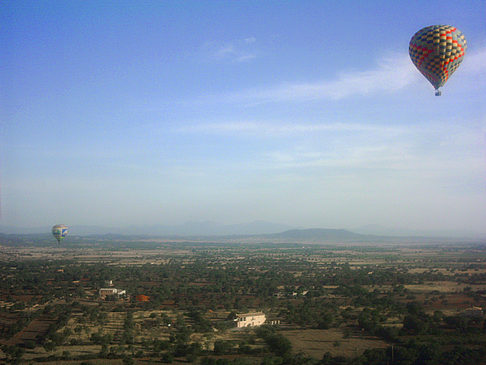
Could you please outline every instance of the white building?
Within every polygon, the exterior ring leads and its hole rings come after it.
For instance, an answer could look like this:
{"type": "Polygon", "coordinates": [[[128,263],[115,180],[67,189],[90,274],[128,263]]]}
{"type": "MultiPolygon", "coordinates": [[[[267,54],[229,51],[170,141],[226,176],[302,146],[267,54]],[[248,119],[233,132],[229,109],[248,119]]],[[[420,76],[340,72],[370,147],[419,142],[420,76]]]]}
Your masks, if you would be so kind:
{"type": "Polygon", "coordinates": [[[243,327],[248,327],[259,326],[265,323],[266,319],[266,315],[264,313],[260,312],[253,312],[251,313],[247,313],[237,314],[237,316],[235,320],[236,323],[238,328],[243,327]]]}
{"type": "Polygon", "coordinates": [[[126,290],[123,290],[115,288],[102,288],[99,290],[99,294],[100,298],[104,299],[105,298],[108,296],[113,295],[121,296],[126,295],[126,290]]]}

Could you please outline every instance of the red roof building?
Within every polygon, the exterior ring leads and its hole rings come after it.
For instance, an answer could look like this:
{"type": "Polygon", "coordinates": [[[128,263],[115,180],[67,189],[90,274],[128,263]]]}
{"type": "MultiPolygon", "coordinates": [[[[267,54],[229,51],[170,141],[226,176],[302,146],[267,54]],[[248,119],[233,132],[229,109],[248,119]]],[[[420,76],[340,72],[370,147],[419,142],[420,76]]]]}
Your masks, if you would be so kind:
{"type": "Polygon", "coordinates": [[[150,298],[149,296],[143,295],[138,295],[134,298],[136,298],[136,301],[141,302],[148,302],[150,298]]]}

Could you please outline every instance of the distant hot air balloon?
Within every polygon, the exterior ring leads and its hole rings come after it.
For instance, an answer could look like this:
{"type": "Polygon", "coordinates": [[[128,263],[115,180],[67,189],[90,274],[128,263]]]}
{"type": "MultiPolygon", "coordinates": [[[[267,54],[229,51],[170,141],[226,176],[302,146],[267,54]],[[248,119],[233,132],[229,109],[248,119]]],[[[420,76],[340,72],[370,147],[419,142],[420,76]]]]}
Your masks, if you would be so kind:
{"type": "Polygon", "coordinates": [[[59,245],[63,238],[65,238],[68,232],[68,228],[66,225],[62,224],[59,224],[52,227],[52,232],[53,236],[57,239],[59,245]]]}
{"type": "Polygon", "coordinates": [[[467,46],[465,36],[457,28],[447,25],[432,25],[424,28],[415,33],[410,42],[409,47],[409,54],[412,61],[418,69],[436,89],[436,95],[440,97],[441,93],[438,89],[445,84],[445,83],[458,67],[463,60],[467,46]]]}

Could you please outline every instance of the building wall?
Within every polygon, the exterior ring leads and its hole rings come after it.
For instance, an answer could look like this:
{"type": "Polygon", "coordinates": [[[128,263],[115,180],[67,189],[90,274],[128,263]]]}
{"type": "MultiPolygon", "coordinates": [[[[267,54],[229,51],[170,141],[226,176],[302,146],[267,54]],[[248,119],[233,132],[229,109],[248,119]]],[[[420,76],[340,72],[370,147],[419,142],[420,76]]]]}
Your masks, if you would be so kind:
{"type": "Polygon", "coordinates": [[[126,295],[126,290],[123,290],[115,288],[102,288],[99,290],[99,294],[101,298],[105,298],[106,296],[113,295],[117,295],[119,296],[126,295]]]}
{"type": "Polygon", "coordinates": [[[106,296],[111,295],[117,294],[117,289],[113,288],[103,288],[99,290],[99,295],[102,297],[106,296]]]}
{"type": "Polygon", "coordinates": [[[247,315],[243,314],[238,316],[236,320],[237,326],[238,328],[242,327],[246,327],[259,326],[265,323],[266,318],[265,314],[251,314],[247,315]]]}

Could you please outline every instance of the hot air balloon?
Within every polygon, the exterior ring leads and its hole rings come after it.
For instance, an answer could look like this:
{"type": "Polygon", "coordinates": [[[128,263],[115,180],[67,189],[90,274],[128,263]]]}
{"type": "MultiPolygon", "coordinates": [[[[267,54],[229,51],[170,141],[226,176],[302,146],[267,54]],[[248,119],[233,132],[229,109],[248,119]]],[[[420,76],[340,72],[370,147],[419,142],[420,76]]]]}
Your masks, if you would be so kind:
{"type": "Polygon", "coordinates": [[[438,89],[445,84],[445,83],[458,67],[463,60],[467,46],[465,36],[457,28],[447,25],[432,25],[424,28],[415,33],[410,42],[409,47],[409,54],[412,61],[418,69],[436,89],[435,96],[440,96],[441,92],[438,89]]]}
{"type": "Polygon", "coordinates": [[[53,236],[57,239],[59,245],[63,238],[65,238],[68,232],[68,228],[66,225],[62,224],[59,224],[52,227],[52,232],[53,236]]]}

